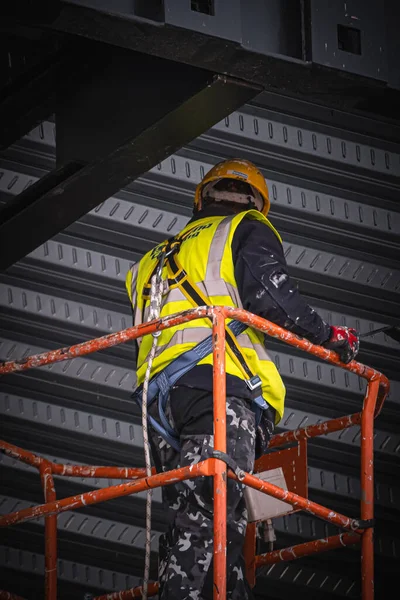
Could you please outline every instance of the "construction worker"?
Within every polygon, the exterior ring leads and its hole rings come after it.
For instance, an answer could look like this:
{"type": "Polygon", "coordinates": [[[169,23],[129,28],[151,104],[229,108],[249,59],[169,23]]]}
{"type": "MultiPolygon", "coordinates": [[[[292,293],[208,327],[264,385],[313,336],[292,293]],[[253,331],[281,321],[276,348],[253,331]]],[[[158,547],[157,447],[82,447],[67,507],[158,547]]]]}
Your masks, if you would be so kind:
{"type": "MultiPolygon", "coordinates": [[[[240,307],[267,319],[315,343],[337,351],[343,362],[349,362],[358,353],[359,339],[356,331],[345,327],[331,327],[307,303],[288,274],[280,236],[267,217],[270,206],[267,185],[261,172],[249,161],[236,159],[220,163],[212,168],[196,188],[193,218],[178,235],[150,251],[127,273],[126,286],[134,310],[134,325],[147,321],[149,315],[151,280],[157,270],[162,276],[161,317],[206,304],[240,307]]],[[[161,331],[152,369],[153,390],[148,398],[148,409],[152,425],[149,430],[153,458],[157,471],[164,471],[196,463],[213,455],[213,386],[211,345],[191,362],[192,350],[210,338],[211,322],[206,318],[161,331]]],[[[226,379],[227,401],[227,453],[242,470],[252,472],[255,457],[265,453],[275,426],[283,418],[285,389],[277,369],[267,353],[268,341],[263,334],[232,322],[227,326],[226,379]]],[[[159,563],[160,599],[213,599],[213,489],[212,478],[202,477],[162,488],[164,502],[171,512],[168,531],[160,540],[159,563]]],[[[254,598],[245,577],[242,550],[247,521],[247,515],[242,485],[228,479],[227,538],[227,597],[233,600],[254,598]]],[[[152,343],[151,335],[138,342],[137,377],[139,399],[152,343]]]]}

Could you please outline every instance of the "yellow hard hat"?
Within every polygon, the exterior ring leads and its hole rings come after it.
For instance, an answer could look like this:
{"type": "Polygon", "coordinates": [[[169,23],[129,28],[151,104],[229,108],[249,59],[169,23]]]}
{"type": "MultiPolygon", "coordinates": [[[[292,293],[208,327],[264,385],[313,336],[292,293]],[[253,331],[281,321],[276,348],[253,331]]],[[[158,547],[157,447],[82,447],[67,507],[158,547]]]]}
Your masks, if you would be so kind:
{"type": "Polygon", "coordinates": [[[202,193],[205,186],[211,182],[215,182],[221,179],[234,179],[248,183],[260,195],[263,202],[263,206],[261,211],[264,216],[268,214],[270,206],[268,188],[264,177],[258,168],[249,161],[241,159],[231,159],[219,163],[210,170],[196,188],[194,202],[194,209],[197,211],[202,209],[202,193]]]}

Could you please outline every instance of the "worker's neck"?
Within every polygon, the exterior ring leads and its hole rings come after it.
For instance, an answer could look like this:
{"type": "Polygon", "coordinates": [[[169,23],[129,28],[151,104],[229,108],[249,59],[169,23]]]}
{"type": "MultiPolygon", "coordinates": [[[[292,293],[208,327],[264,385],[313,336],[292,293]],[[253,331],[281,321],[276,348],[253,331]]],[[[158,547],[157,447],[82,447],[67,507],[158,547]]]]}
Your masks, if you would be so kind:
{"type": "Polygon", "coordinates": [[[203,218],[217,216],[231,216],[237,214],[238,211],[234,208],[221,203],[210,204],[210,205],[195,213],[190,221],[190,223],[203,218]]]}

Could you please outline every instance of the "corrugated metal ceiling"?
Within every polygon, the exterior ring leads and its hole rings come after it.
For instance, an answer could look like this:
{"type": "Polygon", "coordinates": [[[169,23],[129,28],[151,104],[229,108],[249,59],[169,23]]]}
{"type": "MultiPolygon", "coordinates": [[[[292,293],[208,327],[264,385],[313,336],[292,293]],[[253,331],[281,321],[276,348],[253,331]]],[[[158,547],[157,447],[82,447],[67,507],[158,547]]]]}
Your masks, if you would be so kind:
{"type": "MultiPolygon", "coordinates": [[[[356,116],[352,131],[306,118],[303,104],[289,114],[266,108],[264,94],[238,111],[39,248],[0,277],[0,360],[19,358],[35,352],[66,345],[129,326],[131,314],[123,283],[129,265],[157,242],[179,231],[190,217],[194,186],[211,165],[223,157],[242,156],[254,161],[267,177],[272,202],[271,219],[283,235],[288,267],[312,305],[330,322],[354,326],[362,332],[398,322],[400,289],[400,213],[397,202],[400,184],[400,145],[372,136],[372,129],[358,134],[356,116]]],[[[143,465],[140,418],[128,395],[134,383],[133,351],[129,343],[98,354],[4,378],[0,399],[4,438],[60,462],[143,465]]],[[[131,497],[59,517],[63,589],[114,590],[133,585],[141,575],[144,541],[144,499],[131,497]]],[[[359,360],[378,368],[391,378],[392,391],[376,427],[376,490],[378,577],[389,579],[400,550],[400,488],[398,484],[400,442],[398,409],[400,384],[398,364],[400,345],[381,333],[363,342],[359,360]]],[[[270,349],[288,387],[287,407],[281,428],[289,429],[359,410],[365,384],[357,377],[271,340],[270,349]]],[[[359,429],[355,427],[309,444],[309,481],[311,498],[357,516],[359,429]]],[[[278,598],[307,591],[315,598],[352,597],[358,592],[358,556],[350,551],[273,567],[263,576],[257,592],[278,598]]],[[[48,120],[2,154],[0,165],[0,200],[5,203],[51,169],[55,162],[55,124],[48,120]]],[[[43,523],[12,528],[0,550],[0,564],[35,581],[43,566],[41,542],[43,523]]],[[[41,500],[39,478],[29,469],[4,456],[0,458],[3,487],[0,505],[3,513],[41,500]]],[[[278,544],[325,535],[332,527],[302,514],[277,520],[278,544]]],[[[59,496],[108,483],[104,481],[62,481],[56,479],[59,496]]],[[[158,492],[155,497],[154,544],[165,523],[158,492]]]]}

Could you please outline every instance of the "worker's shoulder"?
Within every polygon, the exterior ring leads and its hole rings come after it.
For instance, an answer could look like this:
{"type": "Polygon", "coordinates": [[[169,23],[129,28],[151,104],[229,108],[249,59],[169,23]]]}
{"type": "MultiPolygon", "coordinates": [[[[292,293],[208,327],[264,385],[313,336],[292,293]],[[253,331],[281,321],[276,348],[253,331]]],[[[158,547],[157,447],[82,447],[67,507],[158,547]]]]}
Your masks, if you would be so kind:
{"type": "Polygon", "coordinates": [[[239,224],[235,232],[235,237],[252,236],[262,236],[264,239],[269,238],[274,239],[278,237],[276,232],[271,223],[266,220],[257,219],[250,214],[244,217],[239,224]]]}

